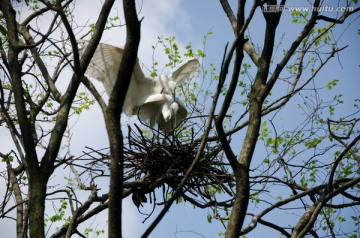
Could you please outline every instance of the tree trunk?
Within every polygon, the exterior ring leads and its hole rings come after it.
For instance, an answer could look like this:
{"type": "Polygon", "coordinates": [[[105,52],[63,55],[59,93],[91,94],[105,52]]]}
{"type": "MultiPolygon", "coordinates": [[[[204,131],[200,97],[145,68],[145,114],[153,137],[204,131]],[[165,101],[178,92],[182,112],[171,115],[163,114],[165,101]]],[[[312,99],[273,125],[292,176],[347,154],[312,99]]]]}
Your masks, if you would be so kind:
{"type": "Polygon", "coordinates": [[[105,114],[105,120],[110,146],[110,178],[109,201],[109,237],[117,238],[122,237],[122,220],[121,216],[122,210],[123,176],[123,161],[124,157],[123,144],[123,139],[120,122],[120,116],[132,75],[133,69],[137,58],[137,54],[140,37],[140,22],[138,21],[136,9],[134,0],[123,0],[123,7],[126,25],[127,34],[123,57],[120,66],[114,87],[109,99],[108,107],[105,114]]]}
{"type": "Polygon", "coordinates": [[[239,176],[236,176],[236,194],[229,221],[227,227],[225,235],[226,238],[239,238],[244,221],[248,205],[249,197],[249,169],[244,166],[238,166],[239,168],[236,174],[239,176]]]}
{"type": "Polygon", "coordinates": [[[252,89],[250,97],[250,110],[249,125],[244,141],[241,152],[238,159],[239,165],[237,171],[234,171],[236,179],[236,192],[235,199],[225,236],[227,238],[237,238],[240,236],[243,225],[245,218],[250,194],[249,181],[249,171],[251,160],[253,156],[259,133],[261,122],[261,109],[263,101],[261,97],[261,84],[255,84],[252,89]]]}
{"type": "Polygon", "coordinates": [[[40,173],[29,177],[29,226],[30,238],[45,238],[45,221],[44,223],[45,205],[46,191],[47,179],[40,173]]]}
{"type": "Polygon", "coordinates": [[[121,204],[122,200],[122,192],[123,188],[122,184],[123,172],[123,139],[122,134],[119,123],[121,117],[111,116],[108,120],[107,127],[108,134],[110,142],[110,154],[111,152],[110,161],[110,171],[111,175],[110,177],[109,200],[109,237],[115,237],[113,238],[121,237],[122,231],[121,227],[122,221],[121,216],[122,208],[121,204]]]}

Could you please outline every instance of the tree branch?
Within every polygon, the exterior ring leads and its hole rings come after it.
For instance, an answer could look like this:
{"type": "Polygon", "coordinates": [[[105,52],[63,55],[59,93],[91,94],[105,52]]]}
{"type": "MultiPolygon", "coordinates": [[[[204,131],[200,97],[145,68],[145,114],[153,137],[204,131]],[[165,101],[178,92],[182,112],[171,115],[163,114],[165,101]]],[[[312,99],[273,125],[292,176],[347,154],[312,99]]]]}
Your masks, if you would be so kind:
{"type": "Polygon", "coordinates": [[[123,193],[123,168],[124,158],[123,137],[120,124],[120,116],[130,82],[137,57],[138,48],[140,40],[140,23],[137,17],[135,2],[134,0],[123,0],[123,8],[126,24],[126,30],[127,34],[123,57],[122,58],[114,87],[110,96],[108,106],[105,113],[105,120],[110,146],[110,179],[109,202],[109,237],[117,238],[122,236],[122,220],[121,216],[122,208],[122,200],[120,198],[123,193]]]}

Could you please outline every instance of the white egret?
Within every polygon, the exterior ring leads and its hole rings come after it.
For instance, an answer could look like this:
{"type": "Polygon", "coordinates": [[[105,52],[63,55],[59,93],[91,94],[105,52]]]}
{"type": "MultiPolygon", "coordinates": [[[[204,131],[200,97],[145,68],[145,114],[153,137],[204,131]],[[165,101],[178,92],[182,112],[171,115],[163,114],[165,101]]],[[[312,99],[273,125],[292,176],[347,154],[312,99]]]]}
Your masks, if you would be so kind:
{"type": "MultiPolygon", "coordinates": [[[[161,130],[168,132],[178,125],[182,120],[186,118],[187,114],[186,108],[175,98],[175,87],[179,84],[194,77],[201,67],[198,59],[192,58],[181,63],[170,72],[168,76],[162,75],[159,77],[145,77],[138,60],[136,62],[130,84],[127,93],[123,107],[123,111],[127,116],[138,115],[140,120],[153,127],[157,124],[161,130]]],[[[102,82],[104,86],[106,93],[110,95],[114,86],[123,53],[123,49],[111,45],[100,43],[97,48],[85,74],[102,82]]],[[[80,40],[80,54],[88,43],[88,41],[80,40]]]]}

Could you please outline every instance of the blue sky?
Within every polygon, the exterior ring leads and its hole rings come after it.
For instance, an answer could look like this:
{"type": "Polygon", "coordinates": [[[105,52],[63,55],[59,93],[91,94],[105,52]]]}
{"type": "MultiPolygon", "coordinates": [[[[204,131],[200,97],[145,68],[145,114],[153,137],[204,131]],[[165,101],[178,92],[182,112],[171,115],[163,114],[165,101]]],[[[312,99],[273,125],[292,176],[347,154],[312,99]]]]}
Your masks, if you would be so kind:
{"type": "MultiPolygon", "coordinates": [[[[226,42],[231,43],[234,38],[230,24],[218,1],[200,0],[158,0],[154,1],[138,1],[142,6],[139,18],[144,17],[142,24],[142,36],[140,44],[139,55],[140,61],[150,68],[152,62],[152,45],[156,44],[158,36],[167,36],[172,35],[176,37],[178,45],[183,48],[189,43],[196,49],[202,47],[203,36],[209,31],[214,32],[208,39],[206,46],[206,58],[203,65],[207,67],[209,63],[214,63],[216,67],[220,68],[221,62],[226,42]]],[[[321,78],[320,84],[336,78],[340,79],[339,85],[332,93],[342,93],[346,102],[351,103],[359,95],[358,91],[360,87],[359,78],[359,63],[358,58],[360,54],[359,39],[355,32],[360,24],[354,23],[346,30],[339,41],[339,47],[350,45],[340,56],[332,61],[318,77],[321,78]],[[338,65],[340,60],[342,66],[338,65]]],[[[150,237],[156,238],[167,237],[185,238],[192,237],[218,237],[218,233],[224,231],[222,225],[215,220],[211,225],[206,220],[206,215],[210,210],[193,209],[192,205],[181,204],[172,206],[171,210],[150,237]]],[[[89,111],[85,111],[79,118],[72,118],[70,125],[73,132],[71,150],[72,154],[79,154],[87,146],[98,148],[106,147],[108,143],[102,116],[99,107],[95,105],[89,111]]],[[[124,203],[124,237],[139,237],[149,224],[152,219],[147,220],[143,225],[142,221],[145,217],[139,214],[136,208],[128,198],[124,203]]],[[[89,7],[89,1],[77,1],[77,7],[74,12],[75,18],[80,26],[94,22],[100,9],[101,1],[92,1],[93,6],[89,7]]],[[[252,40],[261,46],[263,40],[264,20],[257,11],[254,20],[250,26],[252,40]]],[[[119,46],[123,45],[125,40],[125,32],[123,27],[106,31],[103,37],[102,42],[119,46]]],[[[279,25],[277,41],[283,33],[286,33],[283,41],[286,48],[300,29],[287,22],[279,25]]],[[[259,231],[246,237],[277,237],[278,233],[267,230],[264,234],[259,226],[259,231]]],[[[104,222],[107,218],[106,211],[98,216],[91,226],[100,228],[104,227],[104,222]]],[[[1,221],[0,230],[9,232],[9,237],[14,237],[15,230],[9,228],[11,223],[1,221]]],[[[159,52],[155,57],[161,66],[166,63],[166,57],[159,52]]],[[[0,140],[0,150],[11,146],[3,135],[0,140]]],[[[120,1],[116,1],[113,16],[118,12],[122,17],[122,9],[120,1]]],[[[65,175],[60,173],[54,176],[52,183],[62,179],[65,175]]],[[[350,112],[346,105],[341,107],[339,115],[350,112]]],[[[133,123],[135,118],[124,118],[123,123],[133,123]]],[[[287,127],[289,118],[284,117],[283,127],[287,127]]],[[[285,12],[283,18],[288,20],[291,13],[285,12]]],[[[152,218],[159,212],[158,207],[152,218]]],[[[106,190],[106,181],[103,186],[106,190]]],[[[345,29],[341,27],[340,33],[345,29]]],[[[235,4],[237,1],[229,1],[235,4]]],[[[100,90],[101,85],[97,84],[100,90]]]]}
{"type": "MultiPolygon", "coordinates": [[[[206,46],[206,52],[207,56],[204,62],[206,68],[209,63],[214,63],[219,69],[226,42],[231,43],[234,38],[231,27],[218,1],[208,1],[204,0],[192,1],[188,0],[178,1],[143,1],[140,17],[144,17],[142,24],[142,36],[140,44],[139,57],[142,62],[149,67],[152,55],[151,46],[155,44],[158,36],[175,36],[179,45],[183,47],[190,42],[194,48],[201,48],[203,37],[208,31],[212,31],[213,35],[209,36],[206,46]]],[[[360,85],[357,76],[359,72],[357,57],[360,52],[356,30],[357,24],[352,24],[344,33],[338,42],[340,47],[349,44],[350,46],[336,59],[332,60],[323,72],[319,74],[317,84],[324,85],[329,81],[336,78],[341,79],[337,88],[330,93],[329,98],[335,93],[342,93],[346,102],[350,103],[359,96],[358,89],[360,85]],[[342,66],[338,65],[340,60],[342,66]]],[[[210,210],[193,209],[191,205],[180,204],[173,206],[171,210],[160,224],[154,231],[152,237],[175,237],[179,238],[186,237],[218,237],[218,233],[224,231],[222,225],[215,220],[210,225],[206,220],[206,215],[210,210]]],[[[125,201],[125,207],[130,210],[124,213],[125,222],[124,227],[125,237],[138,237],[150,223],[146,220],[145,225],[141,223],[144,217],[138,214],[131,201],[125,201]],[[128,216],[132,222],[127,224],[128,216]]],[[[280,24],[278,31],[277,42],[284,33],[283,43],[281,47],[285,48],[289,46],[294,38],[299,32],[302,26],[295,26],[289,23],[290,13],[285,11],[282,19],[288,21],[280,24]]],[[[261,46],[263,39],[264,20],[261,16],[261,12],[257,12],[253,21],[250,26],[252,40],[261,46]]],[[[246,237],[278,237],[278,233],[268,229],[263,230],[260,224],[257,231],[246,237]]],[[[284,111],[283,127],[291,126],[290,121],[295,120],[291,116],[296,117],[297,113],[291,107],[284,111]]],[[[116,30],[104,33],[103,42],[119,45],[116,30]]],[[[163,55],[158,54],[156,60],[162,63],[167,62],[163,55]]],[[[341,115],[342,111],[348,113],[349,108],[346,104],[337,115],[341,115]]],[[[293,223],[297,220],[289,217],[288,222],[293,223]]],[[[126,119],[126,123],[131,123],[134,118],[126,119]]],[[[266,216],[269,221],[277,217],[266,216]]],[[[251,206],[249,212],[257,210],[251,206]]],[[[281,57],[280,49],[276,57],[281,57]]],[[[90,138],[85,135],[81,138],[90,138]]],[[[345,28],[341,27],[340,32],[345,28]]]]}

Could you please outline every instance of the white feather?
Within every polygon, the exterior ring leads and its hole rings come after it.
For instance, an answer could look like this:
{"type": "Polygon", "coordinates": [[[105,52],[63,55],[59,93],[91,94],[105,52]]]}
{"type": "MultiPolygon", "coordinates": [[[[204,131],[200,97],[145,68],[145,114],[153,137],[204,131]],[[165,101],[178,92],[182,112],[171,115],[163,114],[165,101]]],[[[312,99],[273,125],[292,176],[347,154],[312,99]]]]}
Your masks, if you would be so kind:
{"type": "Polygon", "coordinates": [[[186,60],[185,60],[178,65],[170,72],[168,76],[170,80],[174,80],[177,84],[182,84],[185,80],[190,80],[199,72],[200,68],[200,62],[195,58],[191,58],[186,60]]]}
{"type": "MultiPolygon", "coordinates": [[[[166,132],[170,131],[179,123],[186,118],[187,112],[185,108],[174,96],[175,87],[186,80],[190,80],[199,71],[200,65],[198,59],[190,59],[182,63],[172,70],[168,76],[164,75],[155,78],[147,77],[143,73],[138,60],[136,62],[131,80],[125,100],[123,108],[123,112],[127,115],[138,115],[140,120],[152,127],[158,124],[159,128],[166,132]]],[[[117,76],[123,54],[123,49],[110,45],[100,43],[97,48],[85,74],[102,82],[106,92],[109,96],[113,89],[117,76]]],[[[80,40],[80,55],[88,44],[88,41],[80,40]]]]}

